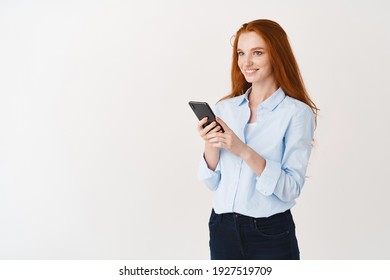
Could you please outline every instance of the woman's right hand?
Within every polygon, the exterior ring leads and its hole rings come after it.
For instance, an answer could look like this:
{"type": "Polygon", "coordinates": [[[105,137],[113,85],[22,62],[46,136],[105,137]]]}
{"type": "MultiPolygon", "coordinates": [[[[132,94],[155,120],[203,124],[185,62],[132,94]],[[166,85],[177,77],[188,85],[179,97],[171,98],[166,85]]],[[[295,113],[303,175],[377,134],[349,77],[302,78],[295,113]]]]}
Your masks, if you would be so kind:
{"type": "Polygon", "coordinates": [[[207,123],[208,118],[206,117],[205,117],[198,122],[198,130],[199,134],[206,143],[208,144],[209,140],[211,140],[212,139],[207,139],[206,135],[210,132],[217,132],[222,131],[220,125],[215,122],[217,121],[214,121],[205,127],[203,129],[203,125],[207,123]]]}
{"type": "Polygon", "coordinates": [[[215,171],[216,168],[219,160],[219,148],[215,148],[210,140],[214,139],[212,138],[208,139],[206,135],[210,132],[217,132],[222,131],[220,126],[215,120],[204,128],[203,129],[203,125],[207,123],[207,117],[204,118],[198,122],[198,131],[200,135],[205,142],[204,158],[207,164],[208,168],[214,171],[215,171]]]}

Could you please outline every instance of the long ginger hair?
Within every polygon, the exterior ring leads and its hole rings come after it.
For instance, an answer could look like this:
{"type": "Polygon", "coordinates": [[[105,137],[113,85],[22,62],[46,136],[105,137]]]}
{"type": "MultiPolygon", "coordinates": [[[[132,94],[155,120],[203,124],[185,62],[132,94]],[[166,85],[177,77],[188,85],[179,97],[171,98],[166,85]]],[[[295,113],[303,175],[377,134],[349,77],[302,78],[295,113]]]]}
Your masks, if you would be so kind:
{"type": "Polygon", "coordinates": [[[319,110],[309,96],[307,92],[291,47],[287,35],[280,25],[272,20],[260,19],[242,25],[240,29],[236,33],[233,45],[233,56],[231,73],[232,87],[231,93],[220,100],[232,98],[244,94],[251,84],[247,82],[238,65],[238,59],[237,46],[240,35],[247,32],[255,32],[263,38],[267,45],[270,57],[270,61],[273,68],[273,71],[277,87],[281,87],[285,94],[303,102],[311,108],[317,120],[317,111],[319,110]]]}

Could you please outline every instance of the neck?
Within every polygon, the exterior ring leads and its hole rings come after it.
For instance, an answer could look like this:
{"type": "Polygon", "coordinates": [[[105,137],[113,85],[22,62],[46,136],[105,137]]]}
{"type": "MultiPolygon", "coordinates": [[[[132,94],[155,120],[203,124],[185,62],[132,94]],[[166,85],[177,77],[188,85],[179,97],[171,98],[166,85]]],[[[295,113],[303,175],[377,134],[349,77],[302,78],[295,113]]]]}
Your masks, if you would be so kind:
{"type": "Polygon", "coordinates": [[[249,97],[249,101],[250,101],[252,105],[257,105],[261,103],[269,97],[277,90],[277,86],[274,80],[271,81],[262,83],[261,84],[257,83],[253,83],[252,85],[252,89],[249,97]]]}

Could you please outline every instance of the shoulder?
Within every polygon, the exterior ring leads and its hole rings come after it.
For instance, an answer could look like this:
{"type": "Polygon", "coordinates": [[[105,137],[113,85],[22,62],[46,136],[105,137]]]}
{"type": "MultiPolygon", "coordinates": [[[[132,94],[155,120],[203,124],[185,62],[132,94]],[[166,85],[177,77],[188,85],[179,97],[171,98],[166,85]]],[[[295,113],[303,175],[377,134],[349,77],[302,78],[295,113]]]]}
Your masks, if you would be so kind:
{"type": "Polygon", "coordinates": [[[289,96],[286,96],[283,102],[282,108],[283,106],[284,108],[282,109],[288,110],[292,116],[302,116],[310,118],[314,118],[314,113],[313,111],[308,105],[301,101],[289,96]]]}
{"type": "Polygon", "coordinates": [[[315,115],[312,109],[308,105],[303,102],[291,97],[286,96],[284,104],[287,113],[285,114],[289,119],[289,131],[295,130],[299,131],[303,130],[309,132],[312,138],[314,132],[315,126],[315,115]]]}

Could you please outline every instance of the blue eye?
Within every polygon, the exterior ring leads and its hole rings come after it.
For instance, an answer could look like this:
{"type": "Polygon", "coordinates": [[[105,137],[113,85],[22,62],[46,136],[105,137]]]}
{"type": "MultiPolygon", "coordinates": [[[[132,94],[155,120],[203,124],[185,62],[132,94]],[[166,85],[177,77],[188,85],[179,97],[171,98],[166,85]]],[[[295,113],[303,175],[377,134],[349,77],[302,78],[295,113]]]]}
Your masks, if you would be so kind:
{"type": "Polygon", "coordinates": [[[261,55],[263,53],[260,51],[256,51],[253,53],[257,56],[261,55]]]}
{"type": "Polygon", "coordinates": [[[245,54],[241,51],[240,51],[236,53],[239,55],[237,56],[241,56],[245,54]]]}

